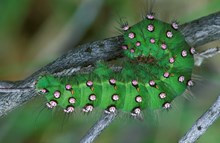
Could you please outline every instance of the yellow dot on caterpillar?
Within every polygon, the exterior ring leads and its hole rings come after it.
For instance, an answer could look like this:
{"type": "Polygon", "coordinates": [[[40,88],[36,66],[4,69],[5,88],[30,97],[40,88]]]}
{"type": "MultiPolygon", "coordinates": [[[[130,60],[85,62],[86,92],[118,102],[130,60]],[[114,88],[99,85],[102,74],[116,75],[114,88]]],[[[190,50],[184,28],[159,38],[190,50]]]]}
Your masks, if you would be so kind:
{"type": "Polygon", "coordinates": [[[114,86],[114,89],[117,90],[117,86],[114,86]]]}
{"type": "Polygon", "coordinates": [[[73,95],[74,94],[74,90],[71,90],[71,94],[73,95]]]}
{"type": "Polygon", "coordinates": [[[89,88],[93,91],[94,91],[94,87],[89,88]]]}
{"type": "Polygon", "coordinates": [[[137,103],[138,101],[138,103],[142,102],[142,97],[141,96],[137,96],[135,99],[137,103]]]}

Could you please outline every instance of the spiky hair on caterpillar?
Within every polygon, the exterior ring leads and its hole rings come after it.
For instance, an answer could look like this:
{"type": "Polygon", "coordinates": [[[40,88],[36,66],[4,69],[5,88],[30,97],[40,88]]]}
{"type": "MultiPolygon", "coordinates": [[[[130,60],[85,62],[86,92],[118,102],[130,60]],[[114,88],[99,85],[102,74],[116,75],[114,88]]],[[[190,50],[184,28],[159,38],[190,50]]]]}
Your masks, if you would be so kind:
{"type": "Polygon", "coordinates": [[[57,106],[61,107],[65,113],[70,113],[74,112],[75,108],[81,108],[83,112],[90,112],[97,108],[103,109],[107,113],[112,113],[119,111],[128,112],[134,117],[140,116],[143,110],[170,109],[172,101],[175,97],[181,95],[188,87],[193,86],[194,83],[191,79],[194,62],[193,54],[195,53],[195,49],[190,47],[186,42],[182,34],[178,30],[178,24],[176,21],[169,24],[156,19],[152,13],[148,13],[146,18],[131,27],[126,23],[122,25],[123,35],[124,41],[121,47],[124,51],[125,59],[121,71],[114,71],[104,64],[97,64],[97,65],[94,71],[88,74],[78,74],[74,76],[55,77],[51,75],[45,75],[39,78],[36,85],[36,91],[44,94],[48,102],[46,104],[49,108],[53,108],[57,106]]]}

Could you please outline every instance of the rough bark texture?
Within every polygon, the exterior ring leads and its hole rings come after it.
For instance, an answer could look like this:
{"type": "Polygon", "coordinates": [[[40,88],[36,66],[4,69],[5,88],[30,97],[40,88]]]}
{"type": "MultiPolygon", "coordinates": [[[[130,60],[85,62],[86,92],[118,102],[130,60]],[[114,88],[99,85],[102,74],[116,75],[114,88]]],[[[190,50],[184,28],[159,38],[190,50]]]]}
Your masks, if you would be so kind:
{"type": "Polygon", "coordinates": [[[219,118],[220,114],[220,96],[219,96],[213,105],[199,118],[191,128],[186,134],[186,135],[181,138],[179,142],[180,143],[194,143],[201,135],[205,133],[209,126],[211,126],[214,122],[215,121],[219,118]]]}

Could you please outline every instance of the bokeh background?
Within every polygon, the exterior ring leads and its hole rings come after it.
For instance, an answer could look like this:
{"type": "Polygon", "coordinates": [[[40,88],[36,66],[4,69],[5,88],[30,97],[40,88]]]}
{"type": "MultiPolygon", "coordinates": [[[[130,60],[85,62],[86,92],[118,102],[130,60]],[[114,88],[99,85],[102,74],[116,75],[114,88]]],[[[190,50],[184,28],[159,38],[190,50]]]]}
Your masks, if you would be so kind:
{"type": "MultiPolygon", "coordinates": [[[[20,80],[30,75],[43,66],[51,62],[64,53],[80,44],[119,35],[118,27],[120,26],[118,22],[120,18],[127,20],[131,25],[139,21],[149,8],[153,7],[156,17],[167,22],[177,19],[181,24],[215,12],[220,11],[220,0],[155,0],[151,7],[146,0],[47,0],[0,0],[0,80],[20,80]]],[[[197,119],[214,101],[220,92],[220,68],[219,64],[220,60],[220,55],[205,61],[201,67],[195,68],[194,72],[198,77],[198,81],[193,91],[193,96],[181,96],[175,99],[174,104],[174,108],[168,112],[158,112],[158,121],[152,123],[148,123],[132,120],[127,117],[121,117],[105,130],[95,142],[98,143],[173,143],[178,141],[197,119]]],[[[80,139],[100,116],[100,114],[96,113],[92,115],[83,115],[78,113],[67,117],[59,111],[52,112],[44,108],[45,101],[42,97],[38,97],[0,119],[0,143],[78,143],[80,139]]],[[[218,143],[220,139],[219,133],[220,129],[220,121],[218,120],[198,141],[198,143],[218,143]]],[[[215,41],[200,47],[196,47],[198,52],[206,49],[215,47],[219,45],[219,41],[215,41]]]]}

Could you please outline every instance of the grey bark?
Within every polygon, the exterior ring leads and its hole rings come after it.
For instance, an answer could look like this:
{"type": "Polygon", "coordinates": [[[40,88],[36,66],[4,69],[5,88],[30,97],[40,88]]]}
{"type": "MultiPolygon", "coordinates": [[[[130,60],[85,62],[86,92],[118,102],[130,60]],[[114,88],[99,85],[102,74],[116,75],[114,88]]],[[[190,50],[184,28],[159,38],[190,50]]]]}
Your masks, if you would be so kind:
{"type": "Polygon", "coordinates": [[[194,143],[201,135],[205,133],[208,128],[219,118],[220,114],[220,96],[219,96],[213,105],[199,118],[189,130],[179,141],[179,143],[194,143]]]}

